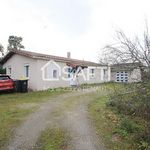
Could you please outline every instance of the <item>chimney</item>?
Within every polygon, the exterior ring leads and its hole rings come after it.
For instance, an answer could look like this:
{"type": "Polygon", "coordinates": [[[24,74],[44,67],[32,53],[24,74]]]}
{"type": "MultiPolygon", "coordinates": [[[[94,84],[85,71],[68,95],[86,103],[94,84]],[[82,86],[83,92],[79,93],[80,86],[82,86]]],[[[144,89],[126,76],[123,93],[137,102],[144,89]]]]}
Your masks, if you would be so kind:
{"type": "Polygon", "coordinates": [[[69,52],[67,52],[67,58],[71,58],[71,53],[69,52]]]}

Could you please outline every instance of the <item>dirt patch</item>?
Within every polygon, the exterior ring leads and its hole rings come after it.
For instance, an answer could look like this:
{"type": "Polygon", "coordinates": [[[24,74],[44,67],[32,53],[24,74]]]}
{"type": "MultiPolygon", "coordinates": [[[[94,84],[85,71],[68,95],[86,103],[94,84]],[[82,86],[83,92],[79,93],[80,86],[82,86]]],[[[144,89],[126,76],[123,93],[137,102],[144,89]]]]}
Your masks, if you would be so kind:
{"type": "Polygon", "coordinates": [[[112,141],[115,142],[120,142],[122,139],[120,135],[116,134],[115,133],[112,137],[112,141]]]}

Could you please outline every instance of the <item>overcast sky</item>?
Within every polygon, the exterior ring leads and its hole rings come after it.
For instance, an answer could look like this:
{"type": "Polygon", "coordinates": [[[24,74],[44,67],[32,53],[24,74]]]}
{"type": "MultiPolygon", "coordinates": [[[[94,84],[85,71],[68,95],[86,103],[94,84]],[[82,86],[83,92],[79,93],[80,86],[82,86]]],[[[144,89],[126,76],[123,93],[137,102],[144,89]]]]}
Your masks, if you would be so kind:
{"type": "Polygon", "coordinates": [[[9,35],[23,36],[23,44],[26,50],[44,53],[61,56],[66,56],[67,51],[70,51],[73,58],[83,59],[85,60],[96,61],[98,60],[98,56],[101,52],[101,48],[105,45],[113,41],[115,30],[122,29],[127,35],[132,36],[136,34],[141,33],[144,29],[144,20],[146,19],[150,21],[150,0],[0,0],[0,43],[6,47],[9,35]]]}

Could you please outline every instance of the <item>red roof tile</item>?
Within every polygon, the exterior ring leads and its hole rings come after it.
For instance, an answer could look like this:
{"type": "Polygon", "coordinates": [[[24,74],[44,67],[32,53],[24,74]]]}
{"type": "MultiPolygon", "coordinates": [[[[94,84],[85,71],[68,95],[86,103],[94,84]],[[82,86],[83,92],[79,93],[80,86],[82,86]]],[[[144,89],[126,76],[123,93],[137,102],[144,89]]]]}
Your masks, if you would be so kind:
{"type": "Polygon", "coordinates": [[[100,64],[93,62],[89,61],[85,61],[81,60],[68,58],[64,57],[57,56],[44,54],[33,52],[22,50],[12,50],[7,54],[6,55],[3,59],[2,59],[0,63],[3,64],[13,55],[16,54],[21,55],[27,57],[29,57],[33,59],[49,60],[53,60],[57,62],[69,63],[82,66],[101,66],[100,64]]]}

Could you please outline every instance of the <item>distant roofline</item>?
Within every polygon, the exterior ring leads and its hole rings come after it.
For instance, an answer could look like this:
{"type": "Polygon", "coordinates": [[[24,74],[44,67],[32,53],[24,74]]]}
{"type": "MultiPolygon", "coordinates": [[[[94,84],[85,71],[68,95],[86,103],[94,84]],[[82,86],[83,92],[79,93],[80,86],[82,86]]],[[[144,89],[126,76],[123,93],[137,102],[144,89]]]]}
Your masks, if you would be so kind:
{"type": "Polygon", "coordinates": [[[6,54],[2,60],[0,60],[0,64],[2,64],[6,63],[8,59],[9,59],[15,54],[21,55],[27,57],[34,59],[47,60],[53,60],[57,62],[70,63],[74,63],[78,65],[89,66],[103,66],[102,64],[96,63],[94,62],[81,60],[75,59],[64,57],[57,56],[44,54],[40,53],[34,52],[23,50],[12,50],[6,54]]]}
{"type": "Polygon", "coordinates": [[[134,62],[132,63],[120,63],[111,65],[111,69],[114,71],[119,70],[131,70],[142,67],[145,67],[141,65],[142,64],[138,62],[134,62]]]}
{"type": "Polygon", "coordinates": [[[110,66],[115,67],[122,66],[131,65],[134,66],[132,65],[136,66],[138,66],[142,65],[138,62],[135,62],[131,63],[125,62],[127,63],[121,63],[113,64],[110,66]]]}

